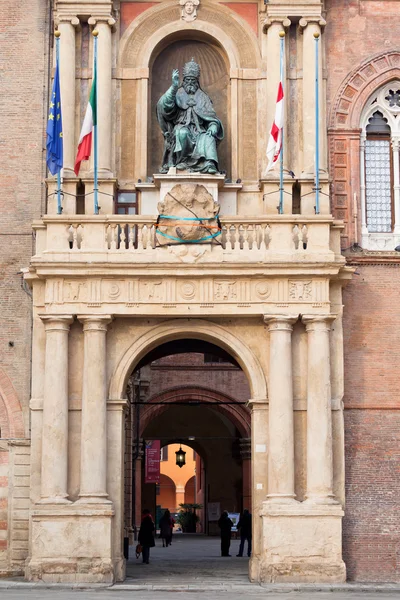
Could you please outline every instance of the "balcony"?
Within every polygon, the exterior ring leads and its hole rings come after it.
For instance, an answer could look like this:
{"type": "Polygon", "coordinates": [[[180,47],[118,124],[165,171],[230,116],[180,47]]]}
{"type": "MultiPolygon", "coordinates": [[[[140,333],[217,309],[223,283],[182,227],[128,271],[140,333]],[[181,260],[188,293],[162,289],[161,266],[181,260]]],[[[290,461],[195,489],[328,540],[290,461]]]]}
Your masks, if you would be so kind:
{"type": "Polygon", "coordinates": [[[53,263],[127,264],[131,265],[185,263],[202,263],[231,266],[241,263],[241,270],[245,264],[284,264],[343,265],[344,260],[340,253],[340,232],[342,224],[325,215],[308,216],[298,215],[264,215],[260,217],[221,217],[221,232],[211,243],[166,245],[164,240],[157,234],[157,216],[79,215],[50,215],[32,224],[36,234],[36,254],[32,260],[32,266],[53,263]]]}

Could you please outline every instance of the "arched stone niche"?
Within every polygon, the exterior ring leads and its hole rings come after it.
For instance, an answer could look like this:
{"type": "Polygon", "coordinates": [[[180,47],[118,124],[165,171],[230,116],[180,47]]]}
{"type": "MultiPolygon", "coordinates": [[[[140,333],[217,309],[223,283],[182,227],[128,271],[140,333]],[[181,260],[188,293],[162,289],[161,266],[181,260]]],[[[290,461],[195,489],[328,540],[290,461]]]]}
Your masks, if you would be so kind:
{"type": "Polygon", "coordinates": [[[192,58],[201,66],[200,84],[203,90],[210,96],[217,114],[224,126],[225,137],[218,148],[219,166],[220,170],[225,170],[230,177],[231,163],[230,124],[229,120],[230,88],[229,65],[227,57],[220,46],[209,36],[196,31],[196,37],[189,39],[181,39],[182,33],[177,39],[173,39],[165,40],[155,49],[150,68],[150,113],[148,137],[150,141],[148,149],[148,174],[157,173],[161,163],[164,140],[156,116],[156,104],[164,92],[170,87],[172,70],[178,67],[181,77],[184,64],[192,58]]]}
{"type": "MultiPolygon", "coordinates": [[[[120,155],[117,159],[119,180],[133,182],[152,174],[161,162],[160,147],[160,133],[155,126],[156,121],[154,112],[156,91],[152,89],[153,72],[167,63],[169,70],[176,59],[182,63],[199,52],[204,59],[202,85],[211,97],[219,114],[227,127],[226,138],[219,147],[222,161],[220,168],[230,173],[232,178],[256,180],[258,175],[257,158],[254,154],[254,141],[257,137],[258,80],[263,78],[261,54],[256,35],[247,22],[225,6],[204,0],[195,22],[187,23],[180,18],[180,7],[174,2],[164,2],[148,9],[130,24],[121,38],[117,63],[118,77],[121,81],[121,118],[118,128],[120,155]],[[226,82],[225,118],[220,106],[223,102],[222,88],[211,76],[211,65],[213,61],[226,82]]],[[[161,93],[167,89],[171,74],[165,73],[166,80],[159,83],[161,93]]]]}

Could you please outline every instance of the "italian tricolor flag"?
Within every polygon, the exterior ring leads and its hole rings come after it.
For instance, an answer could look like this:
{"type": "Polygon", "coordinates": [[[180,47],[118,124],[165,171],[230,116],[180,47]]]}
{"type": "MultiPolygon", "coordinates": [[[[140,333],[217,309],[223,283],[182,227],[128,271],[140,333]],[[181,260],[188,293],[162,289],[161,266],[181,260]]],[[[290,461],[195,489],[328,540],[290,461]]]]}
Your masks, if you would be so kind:
{"type": "Polygon", "coordinates": [[[93,80],[88,104],[80,135],[77,154],[75,161],[74,171],[77,176],[79,175],[80,165],[83,160],[88,160],[91,154],[92,140],[92,133],[93,129],[97,124],[97,100],[96,69],[94,69],[94,76],[93,80]]]}

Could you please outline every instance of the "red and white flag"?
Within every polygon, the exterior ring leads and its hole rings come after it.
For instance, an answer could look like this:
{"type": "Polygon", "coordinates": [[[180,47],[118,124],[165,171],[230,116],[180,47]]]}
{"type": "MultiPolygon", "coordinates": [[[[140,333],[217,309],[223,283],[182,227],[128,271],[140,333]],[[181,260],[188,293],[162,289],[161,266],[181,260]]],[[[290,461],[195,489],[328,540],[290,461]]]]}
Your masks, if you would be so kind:
{"type": "Polygon", "coordinates": [[[282,146],[282,133],[283,127],[284,105],[284,95],[282,83],[281,81],[279,82],[274,121],[272,125],[269,139],[266,153],[268,160],[268,165],[266,171],[267,174],[278,161],[282,146]]]}
{"type": "Polygon", "coordinates": [[[77,154],[75,161],[74,170],[76,175],[79,176],[80,165],[83,160],[89,160],[91,154],[92,140],[92,133],[93,129],[97,124],[97,100],[96,69],[95,67],[93,81],[91,89],[90,96],[85,116],[80,135],[77,154]]]}

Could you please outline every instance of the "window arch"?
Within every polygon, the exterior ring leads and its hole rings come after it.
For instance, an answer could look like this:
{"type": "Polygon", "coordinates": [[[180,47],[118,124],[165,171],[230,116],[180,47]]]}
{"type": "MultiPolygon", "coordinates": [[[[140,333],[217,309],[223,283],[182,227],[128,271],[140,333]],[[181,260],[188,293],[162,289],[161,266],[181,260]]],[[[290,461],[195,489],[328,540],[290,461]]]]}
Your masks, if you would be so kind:
{"type": "Polygon", "coordinates": [[[362,244],[364,248],[375,250],[393,250],[400,241],[400,172],[399,153],[400,127],[400,81],[396,80],[384,85],[372,95],[364,109],[361,121],[361,190],[362,212],[362,244]]]}

